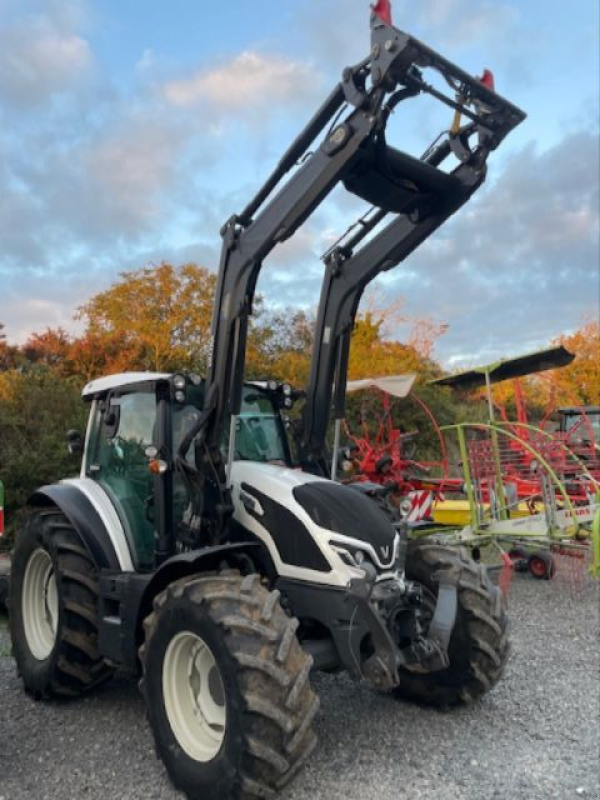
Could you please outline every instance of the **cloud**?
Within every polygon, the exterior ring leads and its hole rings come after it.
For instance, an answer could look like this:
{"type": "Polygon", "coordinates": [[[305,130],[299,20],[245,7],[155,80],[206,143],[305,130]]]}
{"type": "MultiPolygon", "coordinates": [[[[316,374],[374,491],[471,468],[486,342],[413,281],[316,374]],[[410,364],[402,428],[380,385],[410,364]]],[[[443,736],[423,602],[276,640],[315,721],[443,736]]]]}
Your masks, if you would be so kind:
{"type": "Polygon", "coordinates": [[[91,68],[93,60],[88,40],[63,27],[64,19],[41,14],[19,18],[2,26],[0,30],[0,101],[17,108],[29,108],[40,104],[78,82],[91,68]]]}
{"type": "Polygon", "coordinates": [[[141,57],[135,65],[135,72],[143,75],[154,67],[156,63],[156,55],[151,48],[146,48],[143,52],[141,57]]]}
{"type": "Polygon", "coordinates": [[[251,51],[245,51],[224,66],[213,70],[201,70],[188,77],[167,82],[163,90],[169,103],[179,107],[190,107],[205,103],[222,112],[237,115],[246,110],[254,111],[282,103],[287,104],[300,100],[312,91],[309,67],[305,64],[287,59],[277,55],[266,55],[251,51]]]}
{"type": "MultiPolygon", "coordinates": [[[[471,201],[403,263],[379,279],[386,302],[402,296],[407,315],[414,318],[427,317],[449,324],[449,330],[438,344],[435,356],[454,366],[477,363],[527,352],[545,345],[564,331],[576,329],[587,313],[599,314],[599,254],[598,139],[594,131],[577,131],[567,134],[559,144],[544,151],[531,143],[502,161],[492,156],[489,179],[471,201]]],[[[335,214],[317,216],[283,248],[274,251],[261,274],[259,289],[270,305],[315,308],[324,271],[319,257],[332,237],[331,228],[335,214]]],[[[338,202],[337,230],[343,230],[353,209],[340,197],[338,202]]],[[[406,334],[403,328],[392,333],[400,338],[406,334]]]]}
{"type": "Polygon", "coordinates": [[[415,22],[420,27],[430,31],[430,36],[456,49],[477,43],[506,41],[507,34],[512,33],[517,29],[520,16],[519,12],[514,5],[506,3],[479,2],[475,3],[471,0],[430,0],[419,4],[415,22]]]}
{"type": "MultiPolygon", "coordinates": [[[[192,259],[214,269],[218,263],[221,224],[235,211],[240,211],[346,65],[358,62],[369,50],[368,3],[299,4],[287,13],[285,29],[270,28],[271,41],[247,42],[245,51],[227,61],[182,68],[183,58],[161,50],[156,41],[138,41],[127,66],[101,68],[88,41],[95,42],[86,3],[75,0],[0,0],[0,177],[1,281],[0,320],[7,323],[9,337],[23,339],[33,330],[69,322],[75,307],[114,281],[120,271],[167,259],[177,264],[192,259]]],[[[400,267],[382,278],[386,296],[405,295],[407,314],[450,322],[437,354],[445,360],[472,361],[524,351],[577,324],[598,298],[597,84],[586,73],[588,104],[581,93],[571,93],[555,111],[563,139],[553,148],[523,144],[516,134],[491,160],[489,180],[468,205],[400,267]]],[[[468,68],[516,64],[521,81],[523,37],[536,47],[531,14],[511,3],[464,0],[425,0],[413,8],[394,2],[395,22],[468,68]]],[[[318,257],[363,207],[355,198],[338,189],[292,239],[274,250],[261,274],[259,290],[269,304],[311,308],[316,304],[324,269],[318,257]]],[[[428,104],[397,114],[390,127],[390,143],[397,129],[402,147],[430,143],[428,104]]],[[[546,60],[538,66],[550,93],[546,60]]],[[[538,119],[541,141],[550,141],[538,119]]]]}
{"type": "Polygon", "coordinates": [[[586,312],[599,313],[599,217],[598,176],[600,165],[596,132],[579,131],[566,135],[560,143],[544,152],[530,144],[505,161],[504,169],[494,181],[494,163],[490,164],[491,179],[473,200],[402,266],[384,278],[388,290],[404,293],[410,313],[428,313],[450,324],[449,332],[439,344],[438,356],[456,363],[472,363],[483,358],[514,355],[545,344],[563,331],[576,328],[586,312]]]}
{"type": "Polygon", "coordinates": [[[178,126],[162,118],[149,116],[139,120],[130,120],[107,137],[98,137],[87,149],[82,158],[81,171],[92,184],[93,192],[101,205],[119,227],[134,228],[142,227],[158,217],[162,200],[176,173],[184,135],[178,126]]]}

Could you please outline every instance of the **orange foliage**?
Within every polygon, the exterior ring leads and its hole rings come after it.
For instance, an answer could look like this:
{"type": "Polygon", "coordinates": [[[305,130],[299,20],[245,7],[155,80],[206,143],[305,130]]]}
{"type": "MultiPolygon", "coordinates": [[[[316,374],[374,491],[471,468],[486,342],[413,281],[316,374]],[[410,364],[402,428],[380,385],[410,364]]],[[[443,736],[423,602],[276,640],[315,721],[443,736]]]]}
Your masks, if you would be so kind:
{"type": "MultiPolygon", "coordinates": [[[[572,334],[560,336],[553,341],[554,345],[562,344],[567,350],[575,355],[575,359],[569,366],[522,378],[520,384],[527,409],[533,420],[562,406],[600,405],[600,324],[595,321],[588,321],[572,334]]],[[[514,417],[515,389],[513,381],[506,381],[493,386],[493,395],[495,403],[506,409],[510,418],[514,417]]]]}
{"type": "Polygon", "coordinates": [[[565,348],[576,355],[576,359],[568,366],[554,372],[557,388],[558,401],[562,404],[573,404],[573,396],[578,397],[580,403],[587,404],[600,405],[600,323],[596,320],[589,320],[579,329],[572,334],[561,336],[557,343],[563,344],[565,348]]]}
{"type": "Polygon", "coordinates": [[[364,301],[365,310],[359,314],[353,331],[350,355],[349,372],[349,379],[417,372],[422,380],[441,374],[439,368],[431,359],[436,340],[446,331],[448,326],[442,323],[438,323],[428,318],[413,318],[403,312],[404,301],[401,297],[389,302],[383,302],[381,288],[376,288],[368,293],[364,301]],[[397,336],[398,327],[410,325],[407,341],[403,344],[391,336],[397,336]]]}
{"type": "Polygon", "coordinates": [[[148,267],[121,275],[121,280],[104,292],[97,294],[79,310],[79,317],[87,320],[87,330],[79,351],[88,371],[92,362],[90,349],[98,349],[104,354],[101,362],[112,371],[137,369],[163,371],[186,368],[201,373],[205,368],[210,338],[210,325],[216,277],[206,269],[190,263],[178,268],[165,263],[156,267],[148,267]]]}

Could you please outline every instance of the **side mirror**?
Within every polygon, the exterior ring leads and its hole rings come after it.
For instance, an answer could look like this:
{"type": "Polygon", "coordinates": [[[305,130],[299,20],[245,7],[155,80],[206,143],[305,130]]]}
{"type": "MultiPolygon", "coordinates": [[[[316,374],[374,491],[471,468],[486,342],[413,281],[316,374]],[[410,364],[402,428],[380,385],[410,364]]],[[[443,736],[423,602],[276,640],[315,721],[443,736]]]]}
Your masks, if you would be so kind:
{"type": "Polygon", "coordinates": [[[68,450],[71,455],[80,455],[83,451],[83,439],[79,431],[72,429],[67,432],[66,437],[67,442],[68,450]]]}

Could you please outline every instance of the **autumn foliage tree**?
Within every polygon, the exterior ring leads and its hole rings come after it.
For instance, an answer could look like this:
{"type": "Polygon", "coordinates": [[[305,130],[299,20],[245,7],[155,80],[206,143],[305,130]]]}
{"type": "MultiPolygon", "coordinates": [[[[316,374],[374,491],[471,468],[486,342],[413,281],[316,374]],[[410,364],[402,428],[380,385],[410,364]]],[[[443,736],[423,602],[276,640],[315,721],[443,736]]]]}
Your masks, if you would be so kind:
{"type": "Polygon", "coordinates": [[[408,345],[384,338],[382,331],[386,321],[384,314],[376,315],[371,312],[367,312],[358,318],[352,333],[349,366],[349,379],[356,379],[370,377],[377,377],[414,372],[423,374],[429,367],[413,345],[408,345]]]}
{"type": "MultiPolygon", "coordinates": [[[[560,344],[576,357],[569,366],[524,377],[519,380],[520,391],[524,402],[529,420],[535,424],[561,406],[600,405],[600,324],[594,320],[589,320],[573,333],[564,335],[553,341],[554,346],[560,344]]],[[[515,381],[505,381],[493,386],[493,397],[495,402],[508,418],[514,419],[516,415],[515,381]]]]}
{"type": "Polygon", "coordinates": [[[207,269],[189,263],[179,268],[164,263],[156,267],[148,267],[121,275],[121,280],[105,291],[96,295],[86,304],[79,309],[79,317],[86,322],[86,327],[84,348],[98,346],[113,353],[106,366],[111,372],[135,369],[159,371],[182,369],[204,372],[207,362],[213,301],[217,277],[207,269]]]}
{"type": "Polygon", "coordinates": [[[559,402],[573,405],[573,396],[577,397],[582,404],[600,405],[600,323],[596,320],[589,320],[580,328],[572,334],[562,336],[559,341],[568,350],[576,355],[575,360],[568,366],[555,372],[555,376],[558,388],[559,402]]]}
{"type": "Polygon", "coordinates": [[[21,353],[29,364],[45,366],[53,370],[56,374],[66,376],[73,373],[73,365],[71,355],[72,338],[60,327],[56,329],[47,328],[44,333],[33,333],[21,348],[21,353]]]}
{"type": "Polygon", "coordinates": [[[15,368],[21,359],[20,353],[18,348],[7,344],[4,324],[0,322],[0,371],[15,368]]]}
{"type": "Polygon", "coordinates": [[[314,316],[302,310],[293,311],[287,310],[274,312],[265,310],[260,303],[258,313],[253,321],[246,360],[246,376],[251,379],[273,378],[290,383],[295,387],[304,387],[308,380],[310,365],[310,354],[313,340],[314,316]]]}

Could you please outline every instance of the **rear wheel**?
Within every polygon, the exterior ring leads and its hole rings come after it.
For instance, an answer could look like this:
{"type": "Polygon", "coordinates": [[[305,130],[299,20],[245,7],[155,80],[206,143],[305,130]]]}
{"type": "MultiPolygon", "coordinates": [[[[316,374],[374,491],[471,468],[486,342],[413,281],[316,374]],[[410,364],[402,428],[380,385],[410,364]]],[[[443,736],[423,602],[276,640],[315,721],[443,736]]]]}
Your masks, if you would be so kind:
{"type": "Polygon", "coordinates": [[[503,597],[499,588],[492,584],[484,566],[474,562],[464,548],[446,546],[435,542],[415,541],[409,543],[406,570],[407,578],[423,584],[432,613],[438,588],[435,576],[441,569],[458,573],[458,600],[457,617],[449,645],[450,664],[446,669],[426,674],[414,673],[404,669],[400,670],[400,686],[395,691],[398,696],[434,706],[447,706],[474,701],[492,688],[502,676],[508,657],[510,648],[507,633],[508,624],[503,597]]]}
{"type": "Polygon", "coordinates": [[[319,705],[308,681],[313,660],[302,650],[296,637],[297,621],[286,616],[279,603],[279,593],[265,590],[258,575],[243,576],[234,571],[188,578],[175,582],[155,598],[154,611],[145,621],[145,642],[140,651],[144,674],[142,686],[158,753],[163,760],[174,785],[191,797],[212,800],[273,797],[307,761],[317,741],[311,726],[319,705]]]}
{"type": "Polygon", "coordinates": [[[54,695],[77,695],[93,687],[110,676],[112,672],[105,664],[98,651],[98,585],[96,568],[82,541],[65,516],[57,508],[34,512],[24,528],[17,534],[15,552],[12,560],[9,603],[11,636],[17,667],[27,689],[37,697],[48,697],[54,695]]]}

